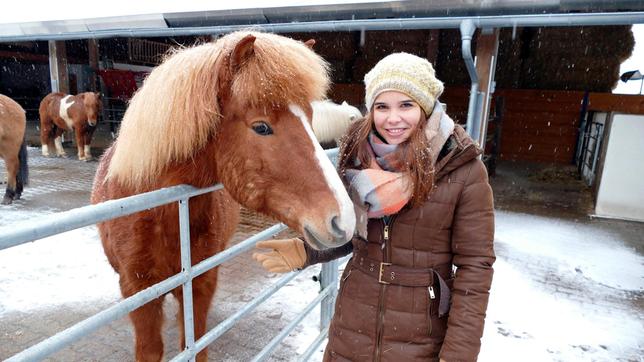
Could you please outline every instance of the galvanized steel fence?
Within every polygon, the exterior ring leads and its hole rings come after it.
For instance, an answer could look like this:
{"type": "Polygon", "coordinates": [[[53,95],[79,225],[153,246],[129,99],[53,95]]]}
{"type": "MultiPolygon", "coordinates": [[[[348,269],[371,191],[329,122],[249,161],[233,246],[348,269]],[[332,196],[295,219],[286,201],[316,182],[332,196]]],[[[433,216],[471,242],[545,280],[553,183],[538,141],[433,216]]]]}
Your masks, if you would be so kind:
{"type": "MultiPolygon", "coordinates": [[[[6,360],[11,362],[41,360],[109,323],[121,318],[137,308],[163,295],[180,286],[183,286],[184,309],[185,349],[170,361],[194,361],[196,354],[205,348],[232,327],[240,319],[249,313],[299,274],[299,271],[287,273],[239,310],[195,341],[194,334],[192,295],[192,280],[207,271],[253,248],[258,241],[269,239],[288,227],[283,224],[276,224],[225,250],[193,266],[190,261],[190,245],[188,200],[193,197],[222,189],[223,185],[219,184],[211,187],[200,189],[186,185],[181,185],[57,213],[54,217],[9,226],[0,229],[0,251],[5,249],[50,236],[166,204],[174,202],[179,202],[179,215],[182,271],[175,275],[144,290],[72,326],[13,356],[6,360]]],[[[267,358],[279,344],[317,305],[321,303],[321,332],[305,352],[300,357],[300,361],[307,361],[326,336],[337,290],[339,260],[323,265],[320,276],[321,290],[318,296],[312,301],[254,357],[253,361],[261,361],[267,358]]],[[[337,149],[327,150],[327,155],[333,160],[337,155],[337,149]]]]}

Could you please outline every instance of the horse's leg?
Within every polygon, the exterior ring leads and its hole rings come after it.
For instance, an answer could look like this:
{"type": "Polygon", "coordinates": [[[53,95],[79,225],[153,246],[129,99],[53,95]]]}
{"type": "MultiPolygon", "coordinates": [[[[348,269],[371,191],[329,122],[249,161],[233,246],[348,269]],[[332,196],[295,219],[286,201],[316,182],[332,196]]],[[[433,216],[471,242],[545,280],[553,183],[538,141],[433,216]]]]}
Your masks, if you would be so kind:
{"type": "Polygon", "coordinates": [[[18,169],[16,177],[16,194],[14,200],[19,200],[26,184],[28,184],[28,154],[27,148],[25,142],[23,142],[20,147],[18,154],[18,169]]]}
{"type": "Polygon", "coordinates": [[[18,171],[19,163],[18,156],[17,154],[5,158],[5,162],[8,175],[7,178],[8,182],[4,197],[1,203],[6,205],[7,204],[11,204],[14,199],[16,199],[16,176],[18,171]]]}
{"type": "MultiPolygon", "coordinates": [[[[157,362],[162,360],[164,350],[161,331],[164,317],[162,308],[163,300],[163,296],[153,300],[129,313],[129,316],[134,326],[135,338],[135,354],[137,362],[157,362]]],[[[139,286],[137,282],[132,283],[127,281],[122,275],[120,279],[122,292],[124,299],[143,289],[146,286],[139,286]],[[136,284],[138,288],[134,287],[136,284]]],[[[136,276],[131,277],[136,279],[136,276]]]]}
{"type": "Polygon", "coordinates": [[[96,128],[96,126],[89,126],[91,127],[87,127],[86,131],[84,134],[84,150],[86,158],[86,161],[91,161],[93,158],[91,151],[91,147],[90,147],[93,134],[96,128]]]}
{"type": "Polygon", "coordinates": [[[41,119],[41,127],[40,131],[41,141],[41,147],[42,155],[46,157],[50,157],[49,149],[49,145],[51,141],[51,136],[53,132],[53,125],[51,121],[47,119],[41,119]]]}
{"type": "Polygon", "coordinates": [[[73,130],[75,130],[75,135],[77,147],[78,155],[78,159],[84,161],[86,160],[85,150],[84,145],[85,147],[84,140],[85,140],[84,135],[84,127],[77,127],[73,130]]]}
{"type": "Polygon", "coordinates": [[[57,156],[62,157],[66,157],[67,155],[63,147],[62,142],[62,134],[64,133],[64,129],[60,128],[61,127],[56,127],[54,131],[54,141],[57,154],[57,156]]]}
{"type": "MultiPolygon", "coordinates": [[[[217,277],[217,268],[207,272],[193,280],[193,306],[194,328],[194,335],[196,341],[205,334],[206,330],[208,313],[216,287],[217,277]]],[[[183,304],[183,297],[182,288],[180,287],[173,290],[173,294],[179,302],[179,310],[177,316],[180,332],[180,342],[181,350],[185,349],[185,342],[183,304]]],[[[208,361],[208,353],[207,348],[197,354],[196,358],[197,362],[204,362],[208,361]]]]}

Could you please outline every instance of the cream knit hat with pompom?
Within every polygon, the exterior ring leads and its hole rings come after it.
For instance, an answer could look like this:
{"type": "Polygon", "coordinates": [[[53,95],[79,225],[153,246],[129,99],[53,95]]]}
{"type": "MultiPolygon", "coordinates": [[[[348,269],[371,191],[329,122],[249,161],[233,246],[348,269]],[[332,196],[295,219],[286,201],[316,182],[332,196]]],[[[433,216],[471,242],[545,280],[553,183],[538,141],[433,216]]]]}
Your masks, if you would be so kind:
{"type": "Polygon", "coordinates": [[[444,88],[442,82],[435,77],[435,72],[430,62],[423,58],[410,54],[401,52],[392,54],[387,56],[381,60],[365,75],[364,80],[366,88],[365,95],[365,104],[368,110],[370,111],[378,95],[383,92],[392,90],[401,92],[409,96],[418,103],[428,117],[431,114],[436,100],[442,93],[444,88]]]}

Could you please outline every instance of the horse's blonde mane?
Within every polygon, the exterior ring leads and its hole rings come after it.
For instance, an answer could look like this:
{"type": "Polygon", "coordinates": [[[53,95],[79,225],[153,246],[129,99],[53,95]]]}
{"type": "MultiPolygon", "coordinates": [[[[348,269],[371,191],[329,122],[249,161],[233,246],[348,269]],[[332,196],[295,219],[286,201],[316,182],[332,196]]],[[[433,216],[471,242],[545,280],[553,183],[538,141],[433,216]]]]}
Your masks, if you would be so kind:
{"type": "Polygon", "coordinates": [[[221,66],[228,66],[228,56],[240,39],[249,34],[255,35],[254,54],[240,68],[232,80],[230,91],[236,100],[243,100],[248,107],[268,107],[293,103],[303,105],[315,100],[324,98],[329,85],[328,64],[302,43],[285,37],[267,33],[240,31],[228,35],[215,42],[178,50],[168,55],[164,62],[152,71],[132,99],[124,116],[108,171],[107,178],[114,178],[123,185],[138,189],[147,187],[172,163],[188,160],[207,143],[216,132],[221,116],[218,101],[218,85],[221,66]]]}

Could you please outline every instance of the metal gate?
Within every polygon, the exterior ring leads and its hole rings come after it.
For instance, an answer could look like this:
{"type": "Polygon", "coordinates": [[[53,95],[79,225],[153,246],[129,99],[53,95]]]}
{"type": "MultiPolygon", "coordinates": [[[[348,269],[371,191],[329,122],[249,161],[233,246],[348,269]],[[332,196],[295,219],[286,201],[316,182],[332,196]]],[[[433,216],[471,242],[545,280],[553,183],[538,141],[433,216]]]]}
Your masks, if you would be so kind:
{"type": "MultiPolygon", "coordinates": [[[[192,280],[207,271],[253,248],[257,242],[271,238],[277,233],[288,228],[283,224],[276,224],[229,248],[193,266],[190,261],[189,208],[189,198],[222,189],[223,185],[219,184],[211,187],[200,189],[186,185],[181,185],[57,213],[54,217],[0,229],[0,250],[6,249],[43,238],[174,202],[179,203],[179,216],[182,271],[70,327],[11,357],[5,361],[28,361],[41,360],[103,326],[123,317],[137,308],[163,295],[180,286],[183,286],[185,349],[170,361],[194,361],[196,354],[205,348],[232,327],[240,319],[251,312],[263,302],[298,275],[300,271],[287,273],[239,310],[195,341],[194,335],[192,295],[192,280]]],[[[316,297],[254,357],[253,361],[261,361],[267,358],[279,344],[317,305],[321,304],[321,332],[299,359],[303,361],[307,361],[319,345],[326,337],[337,291],[339,261],[323,264],[320,278],[321,290],[316,297]]],[[[337,149],[327,151],[327,155],[333,160],[337,155],[337,149]]]]}

